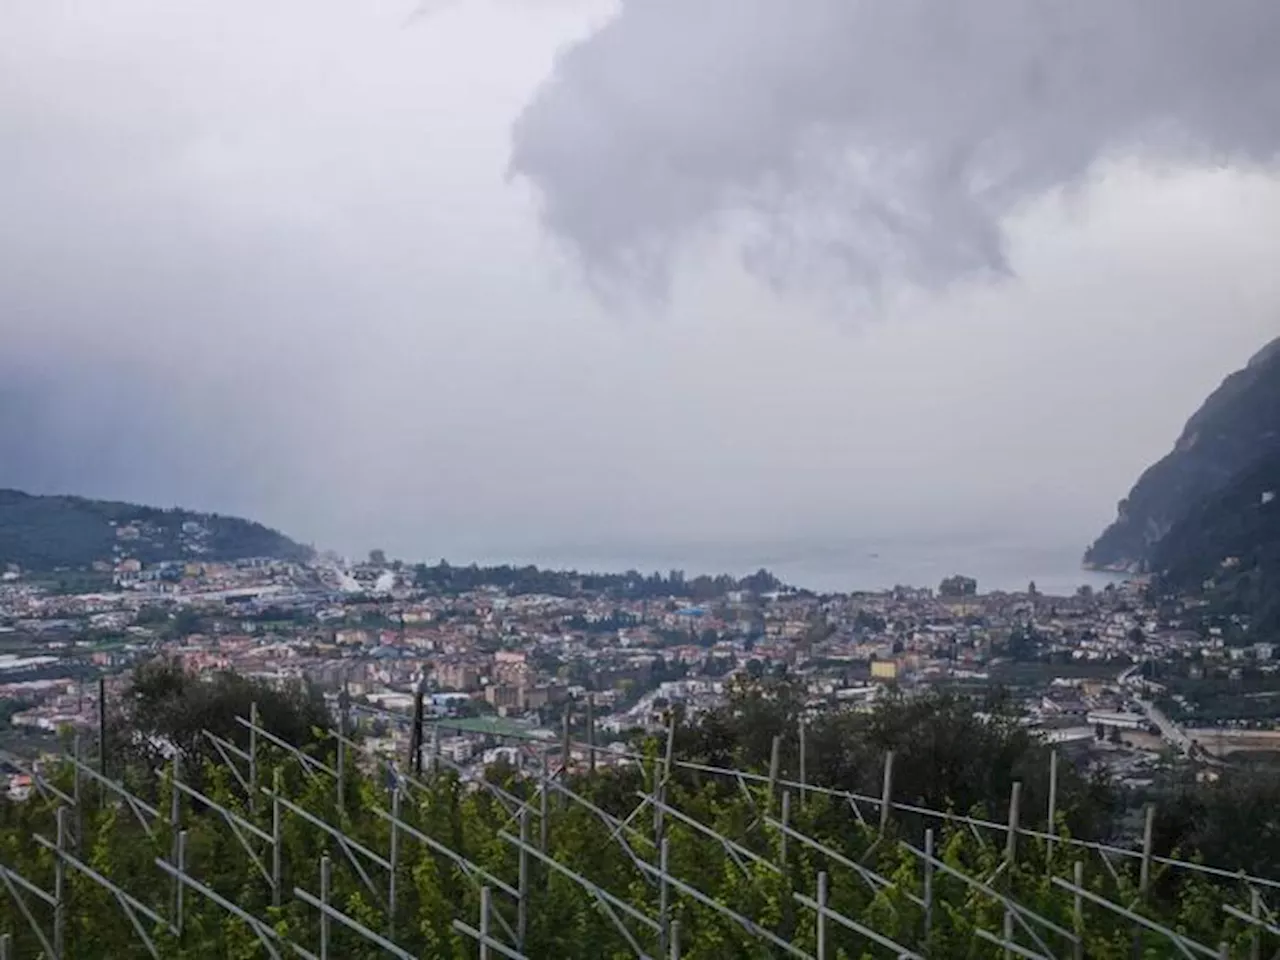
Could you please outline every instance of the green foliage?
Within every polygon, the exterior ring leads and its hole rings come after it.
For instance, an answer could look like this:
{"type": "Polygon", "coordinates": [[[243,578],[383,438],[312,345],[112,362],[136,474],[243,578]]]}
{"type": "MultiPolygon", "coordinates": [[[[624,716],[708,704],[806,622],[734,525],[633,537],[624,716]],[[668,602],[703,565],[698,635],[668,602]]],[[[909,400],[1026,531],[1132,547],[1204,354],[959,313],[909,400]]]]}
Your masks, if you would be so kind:
{"type": "Polygon", "coordinates": [[[1162,573],[1160,587],[1167,592],[1199,592],[1205,583],[1210,615],[1246,614],[1254,621],[1251,640],[1271,639],[1280,633],[1280,496],[1280,451],[1266,454],[1221,489],[1195,503],[1153,551],[1153,568],[1162,573]]]}
{"type": "Polygon", "coordinates": [[[587,593],[600,593],[619,599],[651,599],[666,600],[673,597],[697,600],[710,600],[738,590],[758,594],[780,589],[783,585],[774,575],[763,569],[740,579],[728,575],[702,576],[686,579],[682,571],[671,571],[667,576],[657,572],[646,575],[633,570],[619,574],[545,570],[532,565],[521,567],[506,565],[483,567],[473,564],[464,567],[454,566],[443,560],[435,565],[419,564],[415,569],[415,582],[418,587],[440,594],[458,594],[488,587],[498,588],[509,594],[546,594],[562,596],[575,596],[587,593]]]}
{"type": "Polygon", "coordinates": [[[33,702],[18,698],[5,697],[0,699],[0,731],[9,728],[13,716],[33,706],[33,702]]]}
{"type": "Polygon", "coordinates": [[[977,581],[973,578],[958,574],[942,579],[939,588],[939,594],[943,597],[960,597],[975,596],[977,592],[977,581]]]}
{"type": "MultiPolygon", "coordinates": [[[[735,689],[729,705],[678,736],[678,757],[730,756],[755,773],[746,786],[678,765],[664,784],[666,803],[736,842],[736,853],[675,817],[664,819],[671,871],[684,882],[811,955],[816,948],[817,918],[793,894],[814,897],[817,872],[828,872],[831,909],[929,957],[985,960],[1000,954],[974,932],[1000,932],[1004,906],[939,868],[933,874],[933,919],[926,938],[922,859],[906,845],[920,847],[923,826],[935,829],[937,858],[950,868],[994,884],[997,890],[1066,929],[1073,928],[1072,901],[1050,878],[1071,878],[1075,859],[1084,860],[1086,887],[1214,946],[1225,940],[1245,956],[1248,934],[1221,909],[1225,902],[1248,909],[1247,893],[1240,884],[1159,868],[1146,900],[1139,894],[1135,861],[1106,866],[1093,854],[1066,845],[1069,823],[1091,802],[1090,785],[1063,772],[1058,848],[1052,858],[1042,839],[1022,836],[1008,864],[1002,831],[976,832],[961,823],[895,813],[883,838],[874,811],[863,802],[864,825],[845,798],[822,793],[790,796],[790,825],[811,840],[783,839],[768,821],[780,817],[781,798],[767,793],[754,724],[763,724],[765,743],[795,713],[794,690],[784,678],[735,689]]],[[[331,858],[333,905],[352,919],[394,940],[417,957],[462,960],[475,956],[475,945],[452,928],[454,918],[477,925],[480,894],[464,870],[408,833],[400,831],[396,915],[388,913],[386,870],[353,849],[373,885],[370,889],[331,836],[286,809],[281,820],[282,904],[273,908],[270,887],[216,809],[185,799],[179,807],[189,869],[200,881],[314,953],[318,949],[318,911],[290,895],[295,886],[318,895],[321,857],[331,858]]],[[[899,802],[970,804],[995,820],[1013,777],[1022,778],[1027,825],[1043,799],[1044,755],[999,703],[987,704],[990,720],[974,720],[973,704],[941,696],[917,702],[896,699],[870,714],[811,722],[811,778],[844,777],[856,790],[881,769],[880,752],[888,747],[899,759],[899,802]],[[949,756],[965,744],[973,759],[949,756]]],[[[571,786],[597,809],[551,797],[546,854],[653,918],[658,915],[659,891],[621,845],[649,864],[657,860],[652,809],[633,811],[658,782],[661,750],[655,737],[643,744],[644,763],[572,778],[571,786]]],[[[154,861],[171,855],[169,774],[150,770],[139,757],[129,773],[159,811],[151,838],[128,808],[83,782],[81,858],[163,916],[172,916],[173,886],[154,861]]],[[[503,835],[520,832],[505,799],[445,774],[405,788],[400,809],[404,822],[514,886],[520,854],[503,835]]],[[[597,901],[573,879],[530,860],[526,955],[567,960],[610,960],[634,955],[597,901]]],[[[347,810],[339,810],[334,780],[305,771],[296,759],[271,744],[259,744],[260,777],[279,769],[284,796],[383,858],[390,854],[390,825],[373,810],[391,808],[384,767],[368,762],[347,764],[347,810]]],[[[144,957],[142,944],[114,898],[89,878],[69,872],[66,960],[144,957]]],[[[195,960],[263,955],[253,933],[216,904],[188,890],[182,937],[156,930],[161,956],[195,960]]],[[[682,956],[703,960],[774,957],[779,952],[735,921],[688,894],[671,891],[672,915],[681,922],[682,956]]],[[[0,861],[45,889],[53,888],[53,858],[30,835],[55,836],[53,805],[38,795],[23,803],[0,802],[0,861]]],[[[227,767],[195,751],[184,771],[210,798],[269,833],[273,827],[270,798],[250,799],[227,767]]],[[[1169,942],[1144,934],[1135,953],[1131,923],[1090,907],[1084,932],[1086,957],[1170,956],[1169,942]]],[[[148,705],[138,713],[174,730],[175,690],[197,695],[190,677],[156,667],[133,691],[148,705]]],[[[888,958],[886,949],[830,920],[826,924],[830,958],[888,958]]],[[[541,832],[536,785],[503,767],[490,771],[489,782],[531,802],[527,828],[535,845],[541,832]]],[[[358,960],[383,956],[381,949],[334,921],[330,956],[358,960]]],[[[39,948],[10,900],[5,900],[0,929],[14,935],[14,956],[36,956],[39,948]]],[[[516,926],[515,904],[494,887],[492,931],[505,940],[503,921],[516,926]]],[[[1259,796],[1240,808],[1243,815],[1265,820],[1277,797],[1259,796]]],[[[630,920],[627,927],[651,955],[659,955],[654,933],[630,920]]],[[[52,765],[46,773],[61,791],[73,791],[71,769],[52,765]]],[[[240,703],[240,687],[224,680],[211,700],[240,703]]],[[[1069,943],[1042,929],[1053,955],[1070,955],[1069,943]]],[[[266,865],[272,861],[267,845],[251,834],[248,842],[266,865]]],[[[785,757],[782,773],[794,776],[795,756],[785,757]]],[[[36,914],[48,928],[49,911],[36,902],[36,914]]]]}
{"type": "Polygon", "coordinates": [[[1200,784],[1190,781],[1179,784],[1157,807],[1156,832],[1156,850],[1164,852],[1196,853],[1209,863],[1235,871],[1240,870],[1261,875],[1270,875],[1280,861],[1280,822],[1275,814],[1280,808],[1280,773],[1259,771],[1250,773],[1236,770],[1214,784],[1200,784]]]}
{"type": "Polygon", "coordinates": [[[1244,368],[1232,374],[1190,419],[1172,452],[1144,472],[1124,501],[1120,502],[1117,518],[1088,550],[1085,561],[1101,566],[1113,564],[1148,563],[1152,569],[1163,569],[1185,548],[1158,540],[1163,535],[1174,536],[1179,524],[1192,540],[1200,540],[1209,530],[1202,527],[1204,520],[1191,517],[1264,457],[1276,455],[1276,426],[1280,421],[1280,353],[1274,340],[1244,368]],[[1152,547],[1160,542],[1159,557],[1152,557],[1152,547]]]}
{"type": "Polygon", "coordinates": [[[1249,661],[1239,665],[1227,663],[1217,667],[1199,667],[1200,676],[1191,676],[1186,665],[1163,666],[1157,680],[1164,689],[1155,699],[1165,713],[1182,725],[1195,727],[1228,726],[1227,721],[1243,721],[1257,724],[1265,729],[1271,727],[1280,708],[1280,675],[1259,669],[1249,661]]]}
{"type": "Polygon", "coordinates": [[[157,659],[136,670],[109,722],[113,764],[122,763],[148,770],[159,766],[172,747],[177,749],[193,770],[200,770],[203,760],[219,757],[213,744],[205,735],[205,730],[244,748],[248,746],[248,731],[236,718],[248,718],[255,703],[263,726],[297,746],[311,746],[315,740],[315,731],[327,727],[330,718],[320,692],[298,681],[278,687],[225,670],[202,676],[186,671],[176,663],[157,659]]]}
{"type": "Polygon", "coordinates": [[[176,509],[164,510],[132,504],[62,496],[34,496],[13,490],[0,490],[0,567],[12,563],[27,571],[39,572],[90,567],[95,561],[110,561],[117,549],[146,563],[187,558],[216,561],[253,557],[305,560],[311,556],[311,550],[260,524],[237,518],[176,509]],[[122,540],[116,535],[121,528],[135,527],[138,537],[122,540]],[[184,533],[183,524],[197,524],[201,533],[184,533]],[[185,548],[189,545],[199,545],[198,555],[185,548]]]}
{"type": "MultiPolygon", "coordinates": [[[[1025,728],[1009,700],[998,695],[983,702],[946,691],[911,697],[892,695],[870,712],[840,711],[811,718],[807,730],[808,772],[814,782],[865,795],[879,796],[885,752],[895,751],[894,794],[901,803],[964,812],[980,807],[997,811],[1006,807],[1014,780],[1023,781],[1023,804],[1029,809],[1045,808],[1050,748],[1025,728]]],[[[802,708],[803,687],[786,677],[750,682],[735,677],[725,706],[701,718],[697,727],[681,727],[676,746],[680,756],[714,766],[768,768],[774,736],[782,737],[782,768],[797,771],[795,730],[802,708]]],[[[1110,818],[1112,798],[1105,782],[1081,775],[1064,764],[1059,782],[1058,807],[1074,830],[1096,836],[1110,818]]]]}

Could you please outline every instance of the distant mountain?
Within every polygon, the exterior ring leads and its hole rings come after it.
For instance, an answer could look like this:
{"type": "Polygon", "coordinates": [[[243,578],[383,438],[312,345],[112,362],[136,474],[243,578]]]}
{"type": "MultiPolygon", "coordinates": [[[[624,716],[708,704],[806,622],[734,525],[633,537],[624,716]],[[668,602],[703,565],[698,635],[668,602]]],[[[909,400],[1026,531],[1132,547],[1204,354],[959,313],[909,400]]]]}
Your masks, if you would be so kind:
{"type": "Polygon", "coordinates": [[[1270,452],[1250,466],[1223,488],[1207,496],[1178,521],[1152,551],[1151,568],[1159,573],[1157,583],[1163,593],[1196,594],[1206,600],[1210,616],[1247,616],[1247,639],[1275,641],[1280,635],[1280,452],[1270,452]]]}
{"type": "Polygon", "coordinates": [[[1280,451],[1272,451],[1263,456],[1221,489],[1203,498],[1175,523],[1171,530],[1152,550],[1150,565],[1166,589],[1189,593],[1202,593],[1219,612],[1248,614],[1263,632],[1272,633],[1280,626],[1280,451]]]}
{"type": "Polygon", "coordinates": [[[1253,480],[1237,489],[1253,469],[1280,455],[1280,338],[1260,350],[1244,368],[1230,375],[1190,419],[1172,451],[1143,473],[1125,500],[1119,503],[1117,518],[1085,553],[1085,565],[1097,568],[1133,571],[1159,570],[1180,552],[1226,544],[1215,534],[1201,544],[1194,531],[1206,522],[1225,522],[1226,515],[1239,507],[1253,480]],[[1171,545],[1161,551],[1160,544],[1172,536],[1171,545]],[[1173,534],[1184,521],[1190,525],[1173,534]]]}
{"type": "Polygon", "coordinates": [[[274,530],[248,520],[212,514],[66,496],[34,496],[19,491],[0,489],[0,572],[11,563],[25,571],[40,572],[63,568],[84,569],[99,561],[112,562],[132,557],[146,564],[167,560],[225,560],[255,557],[307,560],[313,551],[274,530]]]}

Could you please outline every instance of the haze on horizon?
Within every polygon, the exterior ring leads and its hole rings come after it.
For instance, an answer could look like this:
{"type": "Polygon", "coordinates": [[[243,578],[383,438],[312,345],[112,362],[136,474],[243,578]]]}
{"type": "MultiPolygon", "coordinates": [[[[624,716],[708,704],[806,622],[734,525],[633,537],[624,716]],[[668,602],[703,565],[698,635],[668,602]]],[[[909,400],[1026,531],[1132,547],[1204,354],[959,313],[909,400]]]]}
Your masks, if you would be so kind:
{"type": "Polygon", "coordinates": [[[874,2],[758,0],[408,0],[66,4],[19,0],[7,6],[0,121],[0,486],[188,506],[250,516],[324,547],[426,558],[569,557],[707,544],[837,544],[852,538],[975,538],[1086,546],[1142,468],[1165,452],[1202,398],[1280,330],[1280,59],[1280,6],[1269,0],[1102,0],[1044,7],[1006,0],[874,2]]]}

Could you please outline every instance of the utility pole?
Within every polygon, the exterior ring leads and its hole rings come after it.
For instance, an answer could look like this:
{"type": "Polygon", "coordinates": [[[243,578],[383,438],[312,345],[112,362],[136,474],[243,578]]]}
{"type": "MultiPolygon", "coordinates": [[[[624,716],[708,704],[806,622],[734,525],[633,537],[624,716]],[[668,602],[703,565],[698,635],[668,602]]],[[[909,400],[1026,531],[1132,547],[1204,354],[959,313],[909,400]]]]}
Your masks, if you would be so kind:
{"type": "Polygon", "coordinates": [[[106,679],[104,675],[99,677],[97,690],[98,700],[97,708],[98,720],[99,772],[104,779],[108,776],[106,731],[107,727],[106,696],[106,679]]]}
{"type": "Polygon", "coordinates": [[[415,689],[412,724],[410,734],[410,755],[409,759],[410,769],[415,775],[421,775],[422,760],[424,705],[424,691],[423,686],[420,682],[415,689]]]}

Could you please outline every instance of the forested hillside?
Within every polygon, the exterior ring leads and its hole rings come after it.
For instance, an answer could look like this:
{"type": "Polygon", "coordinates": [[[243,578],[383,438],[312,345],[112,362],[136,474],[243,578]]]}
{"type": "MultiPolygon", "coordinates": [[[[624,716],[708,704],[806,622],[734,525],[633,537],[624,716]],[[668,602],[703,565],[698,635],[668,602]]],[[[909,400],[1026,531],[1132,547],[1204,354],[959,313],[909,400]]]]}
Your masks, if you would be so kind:
{"type": "Polygon", "coordinates": [[[1154,549],[1152,563],[1166,590],[1187,593],[1203,592],[1216,612],[1248,615],[1252,621],[1251,636],[1257,639],[1275,637],[1280,630],[1280,451],[1265,456],[1221,490],[1205,498],[1183,517],[1154,549]]]}
{"type": "MultiPolygon", "coordinates": [[[[151,939],[159,956],[188,960],[282,956],[467,958],[477,956],[476,942],[459,923],[487,933],[511,955],[571,960],[676,955],[697,960],[775,957],[999,958],[1003,936],[1025,956],[1168,957],[1180,952],[1161,925],[1213,956],[1256,956],[1249,926],[1224,908],[1250,911],[1249,889],[1226,873],[1214,875],[1156,860],[1144,884],[1140,858],[1102,857],[1070,840],[1072,831],[1106,833],[1114,794],[1061,767],[1053,851],[1044,837],[1049,752],[995,702],[981,718],[968,701],[942,696],[891,702],[871,714],[842,713],[812,721],[805,783],[829,789],[798,790],[797,700],[785,680],[739,685],[726,708],[679,730],[669,766],[662,737],[641,742],[641,762],[592,774],[581,761],[566,773],[551,765],[544,800],[537,780],[499,764],[485,786],[465,785],[446,769],[395,779],[383,763],[358,762],[360,731],[340,760],[334,738],[302,722],[315,700],[301,691],[278,696],[226,679],[226,712],[217,686],[201,700],[198,723],[223,740],[179,737],[181,761],[161,763],[124,731],[139,730],[153,745],[172,724],[194,729],[184,709],[193,682],[162,670],[134,686],[108,745],[108,774],[136,798],[124,803],[66,765],[49,769],[47,792],[22,803],[0,803],[0,863],[13,872],[0,924],[19,958],[40,956],[39,938],[15,904],[20,893],[42,937],[62,939],[67,960],[146,957],[151,939]],[[247,694],[271,700],[262,713],[300,737],[306,761],[260,738],[253,746],[236,716],[247,694]],[[882,817],[873,798],[852,799],[829,788],[880,793],[885,747],[895,750],[892,808],[882,817]],[[61,911],[31,891],[56,891],[66,891],[61,911]],[[1020,829],[1007,833],[1012,797],[1019,797],[1020,829]],[[744,767],[743,779],[712,769],[728,761],[744,767]],[[934,859],[924,856],[925,827],[934,827],[934,859]],[[1143,930],[1106,903],[1148,918],[1143,930]],[[770,783],[774,736],[785,738],[770,783]],[[254,773],[229,749],[254,752],[254,773]],[[187,874],[179,898],[174,863],[187,874]],[[174,771],[185,786],[174,798],[174,771]],[[321,902],[335,912],[323,923],[321,902]]],[[[1236,846],[1206,851],[1227,868],[1275,868],[1275,841],[1264,827],[1275,796],[1199,793],[1156,820],[1151,853],[1195,854],[1194,844],[1228,842],[1204,832],[1229,800],[1236,846]]],[[[1278,943],[1255,927],[1268,956],[1278,943]]]]}
{"type": "Polygon", "coordinates": [[[1144,472],[1117,510],[1119,515],[1086,552],[1085,562],[1096,567],[1135,570],[1153,569],[1163,559],[1154,555],[1161,541],[1176,525],[1211,497],[1228,487],[1261,460],[1280,453],[1280,339],[1261,349],[1244,368],[1229,376],[1187,423],[1171,452],[1144,472]]]}
{"type": "Polygon", "coordinates": [[[13,490],[0,490],[0,572],[9,563],[27,571],[43,572],[62,568],[79,569],[128,557],[149,563],[166,560],[224,560],[257,557],[284,559],[307,559],[312,551],[262,524],[234,517],[67,496],[35,496],[13,490]]]}

